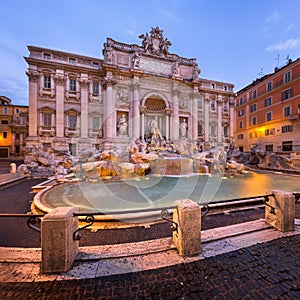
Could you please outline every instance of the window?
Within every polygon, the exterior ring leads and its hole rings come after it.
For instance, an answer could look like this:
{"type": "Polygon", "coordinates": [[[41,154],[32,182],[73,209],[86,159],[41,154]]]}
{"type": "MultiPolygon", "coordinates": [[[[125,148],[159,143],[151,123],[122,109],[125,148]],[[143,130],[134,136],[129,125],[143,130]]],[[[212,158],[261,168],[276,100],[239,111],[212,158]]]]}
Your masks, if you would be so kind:
{"type": "Polygon", "coordinates": [[[1,124],[9,124],[8,120],[1,120],[1,124]]]}
{"type": "Polygon", "coordinates": [[[15,111],[16,114],[19,114],[20,113],[20,109],[18,108],[16,108],[15,111]]]}
{"type": "Polygon", "coordinates": [[[272,152],[273,152],[273,144],[269,144],[271,145],[265,145],[265,151],[272,152]]]}
{"type": "Polygon", "coordinates": [[[238,136],[238,140],[244,139],[243,138],[243,134],[239,134],[238,136]]]}
{"type": "Polygon", "coordinates": [[[273,129],[267,129],[265,130],[265,134],[266,136],[270,135],[274,135],[275,133],[275,128],[271,128],[273,129]]]}
{"type": "Polygon", "coordinates": [[[70,79],[70,91],[75,92],[76,92],[76,80],[74,79],[70,79]]]}
{"type": "Polygon", "coordinates": [[[292,88],[289,89],[282,92],[282,101],[286,100],[292,97],[292,88]]]}
{"type": "Polygon", "coordinates": [[[3,113],[6,114],[8,113],[8,108],[6,107],[3,108],[3,113]]]}
{"type": "Polygon", "coordinates": [[[252,120],[252,125],[257,125],[257,117],[253,117],[252,120]]]}
{"type": "Polygon", "coordinates": [[[93,82],[93,95],[99,95],[99,83],[97,82],[93,82]]]}
{"type": "Polygon", "coordinates": [[[93,62],[93,68],[98,69],[99,69],[99,63],[93,62]]]}
{"type": "Polygon", "coordinates": [[[282,150],[285,151],[292,151],[292,147],[293,149],[292,145],[292,141],[285,141],[287,142],[282,142],[282,150]]]}
{"type": "Polygon", "coordinates": [[[47,127],[51,127],[51,122],[52,114],[48,113],[43,113],[43,125],[47,127]]]}
{"type": "Polygon", "coordinates": [[[51,76],[45,75],[44,78],[44,88],[49,89],[51,88],[51,76]]]}
{"type": "Polygon", "coordinates": [[[224,86],[224,91],[227,91],[227,86],[224,86]]]}
{"type": "Polygon", "coordinates": [[[284,82],[287,83],[291,81],[291,71],[290,71],[284,74],[284,82]]]}
{"type": "Polygon", "coordinates": [[[223,109],[224,111],[228,111],[229,110],[229,106],[228,102],[223,102],[223,109]]]}
{"type": "Polygon", "coordinates": [[[250,112],[255,112],[257,109],[256,103],[252,104],[251,104],[250,108],[250,112]]]}
{"type": "Polygon", "coordinates": [[[267,85],[267,92],[270,92],[272,89],[272,82],[268,82],[267,85]]]}
{"type": "Polygon", "coordinates": [[[229,126],[225,126],[224,129],[224,136],[227,137],[229,136],[229,126]]]}
{"type": "Polygon", "coordinates": [[[251,98],[255,99],[257,96],[257,90],[254,90],[252,95],[254,96],[251,98]]]}
{"type": "Polygon", "coordinates": [[[294,132],[293,131],[293,125],[284,125],[286,126],[282,126],[282,133],[294,132]]]}
{"type": "Polygon", "coordinates": [[[249,138],[253,138],[253,133],[251,131],[249,134],[249,138]]]}
{"type": "Polygon", "coordinates": [[[269,97],[265,99],[265,107],[271,106],[272,104],[272,99],[273,98],[269,97]]]}
{"type": "Polygon", "coordinates": [[[211,85],[212,90],[213,89],[215,89],[215,84],[213,82],[211,85]]]}
{"type": "Polygon", "coordinates": [[[272,112],[268,112],[267,114],[266,112],[266,120],[267,122],[272,120],[272,112]]]}
{"type": "Polygon", "coordinates": [[[93,117],[92,120],[92,130],[94,131],[98,131],[99,129],[99,118],[95,117],[93,117]]]}
{"type": "Polygon", "coordinates": [[[238,111],[238,116],[240,117],[244,115],[244,109],[242,109],[238,111]]]}
{"type": "Polygon", "coordinates": [[[45,52],[43,56],[45,60],[51,60],[51,55],[47,53],[46,54],[45,52]]]}
{"type": "Polygon", "coordinates": [[[215,125],[211,125],[211,136],[216,136],[216,126],[215,125]]]}
{"type": "Polygon", "coordinates": [[[211,100],[211,109],[214,110],[216,109],[216,101],[215,100],[211,100]]]}
{"type": "Polygon", "coordinates": [[[76,129],[77,117],[76,115],[69,115],[68,119],[69,123],[69,128],[76,129]]]}
{"type": "Polygon", "coordinates": [[[284,117],[287,117],[291,115],[291,106],[287,106],[289,107],[284,107],[284,112],[283,110],[284,117]]]}
{"type": "Polygon", "coordinates": [[[75,66],[76,62],[76,59],[72,58],[69,58],[69,62],[70,64],[74,64],[75,66]]]}
{"type": "Polygon", "coordinates": [[[197,99],[198,107],[200,109],[204,108],[203,107],[203,100],[201,97],[197,99]]]}
{"type": "Polygon", "coordinates": [[[3,132],[3,139],[7,139],[8,133],[7,132],[3,132]]]}
{"type": "Polygon", "coordinates": [[[243,104],[243,100],[242,96],[239,100],[239,105],[242,105],[243,104]]]}
{"type": "Polygon", "coordinates": [[[243,122],[241,120],[239,123],[239,128],[243,128],[243,122]]]}

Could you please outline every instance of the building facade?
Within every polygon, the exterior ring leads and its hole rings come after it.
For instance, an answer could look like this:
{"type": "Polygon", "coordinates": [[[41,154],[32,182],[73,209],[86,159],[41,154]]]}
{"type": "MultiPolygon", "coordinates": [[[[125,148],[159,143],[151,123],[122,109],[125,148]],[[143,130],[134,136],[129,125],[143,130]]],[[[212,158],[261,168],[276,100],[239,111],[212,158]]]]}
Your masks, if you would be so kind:
{"type": "Polygon", "coordinates": [[[164,139],[174,142],[184,139],[195,141],[207,148],[228,143],[234,134],[234,96],[232,84],[199,78],[200,71],[195,58],[185,58],[169,52],[170,41],[162,35],[164,31],[155,26],[149,33],[140,35],[141,45],[120,43],[108,37],[102,51],[103,59],[90,57],[32,46],[27,47],[30,53],[25,59],[28,64],[30,125],[27,144],[36,144],[67,147],[75,154],[88,147],[109,147],[116,145],[125,148],[134,139],[147,140],[153,133],[153,123],[158,127],[164,139]]]}
{"type": "Polygon", "coordinates": [[[28,106],[13,105],[10,99],[4,96],[0,96],[0,158],[23,158],[23,148],[25,144],[25,140],[28,135],[28,106]]]}
{"type": "Polygon", "coordinates": [[[300,117],[299,113],[300,109],[300,58],[295,61],[288,60],[287,64],[280,68],[275,68],[274,72],[256,80],[253,83],[238,91],[235,100],[236,123],[235,142],[241,151],[250,151],[253,146],[260,145],[262,150],[276,152],[287,152],[300,151],[300,117]]]}

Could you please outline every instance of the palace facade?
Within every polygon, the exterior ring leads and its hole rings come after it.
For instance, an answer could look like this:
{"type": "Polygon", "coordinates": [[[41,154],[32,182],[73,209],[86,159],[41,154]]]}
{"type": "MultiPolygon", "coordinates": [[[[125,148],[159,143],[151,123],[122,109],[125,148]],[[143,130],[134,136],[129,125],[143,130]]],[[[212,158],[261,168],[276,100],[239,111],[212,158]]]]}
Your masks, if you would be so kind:
{"type": "Polygon", "coordinates": [[[288,60],[286,65],[279,68],[275,68],[274,72],[266,75],[254,81],[244,88],[238,91],[235,99],[236,103],[236,125],[235,142],[241,151],[250,151],[253,146],[259,145],[263,151],[291,153],[290,152],[300,152],[300,58],[294,61],[288,60]]]}
{"type": "Polygon", "coordinates": [[[149,33],[140,35],[141,45],[120,43],[108,37],[102,51],[103,58],[96,58],[33,46],[27,46],[30,53],[25,59],[28,65],[27,75],[29,80],[29,116],[30,120],[29,133],[26,143],[46,146],[56,146],[69,148],[74,156],[86,147],[94,147],[98,148],[116,146],[125,148],[134,139],[147,140],[153,133],[153,124],[155,123],[164,139],[175,143],[183,139],[197,143],[206,149],[216,146],[226,146],[231,140],[234,133],[234,93],[232,84],[199,78],[200,71],[196,59],[183,57],[169,53],[170,41],[162,35],[164,31],[155,26],[149,33]]]}

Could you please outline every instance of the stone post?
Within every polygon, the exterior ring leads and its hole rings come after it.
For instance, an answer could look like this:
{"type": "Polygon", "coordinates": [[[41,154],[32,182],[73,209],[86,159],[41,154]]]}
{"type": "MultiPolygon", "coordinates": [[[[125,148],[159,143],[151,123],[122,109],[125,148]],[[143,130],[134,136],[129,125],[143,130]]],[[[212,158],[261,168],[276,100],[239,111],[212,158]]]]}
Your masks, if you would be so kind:
{"type": "Polygon", "coordinates": [[[266,203],[275,208],[275,214],[271,214],[271,208],[266,205],[265,210],[265,219],[267,223],[271,225],[278,230],[283,232],[290,231],[294,231],[295,217],[295,199],[293,193],[278,190],[274,190],[269,193],[273,193],[276,197],[269,197],[269,201],[266,203]]]}
{"type": "Polygon", "coordinates": [[[178,251],[180,256],[196,255],[201,253],[201,209],[199,205],[189,199],[175,201],[173,205],[178,207],[174,209],[173,216],[173,221],[178,224],[178,232],[174,231],[173,234],[173,241],[178,251]]]}
{"type": "Polygon", "coordinates": [[[79,242],[74,240],[73,239],[73,234],[78,228],[78,218],[73,216],[73,213],[77,211],[77,209],[72,207],[59,207],[49,213],[42,219],[41,226],[41,245],[42,253],[41,272],[45,273],[66,272],[71,268],[76,256],[78,252],[79,242]]]}

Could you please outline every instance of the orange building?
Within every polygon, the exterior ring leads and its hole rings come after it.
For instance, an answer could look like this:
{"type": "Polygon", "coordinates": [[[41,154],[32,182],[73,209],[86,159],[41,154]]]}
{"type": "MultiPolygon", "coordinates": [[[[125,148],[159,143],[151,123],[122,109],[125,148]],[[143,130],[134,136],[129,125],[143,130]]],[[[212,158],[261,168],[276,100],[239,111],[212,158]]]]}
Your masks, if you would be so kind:
{"type": "Polygon", "coordinates": [[[291,152],[300,151],[300,58],[295,61],[288,60],[287,64],[280,68],[275,68],[274,72],[257,79],[244,88],[237,92],[235,99],[235,142],[241,151],[250,151],[253,146],[260,145],[262,150],[268,151],[289,153],[291,152]]]}
{"type": "Polygon", "coordinates": [[[23,148],[25,140],[28,135],[28,106],[12,105],[11,101],[12,100],[4,96],[0,96],[0,158],[23,158],[23,148]]]}

